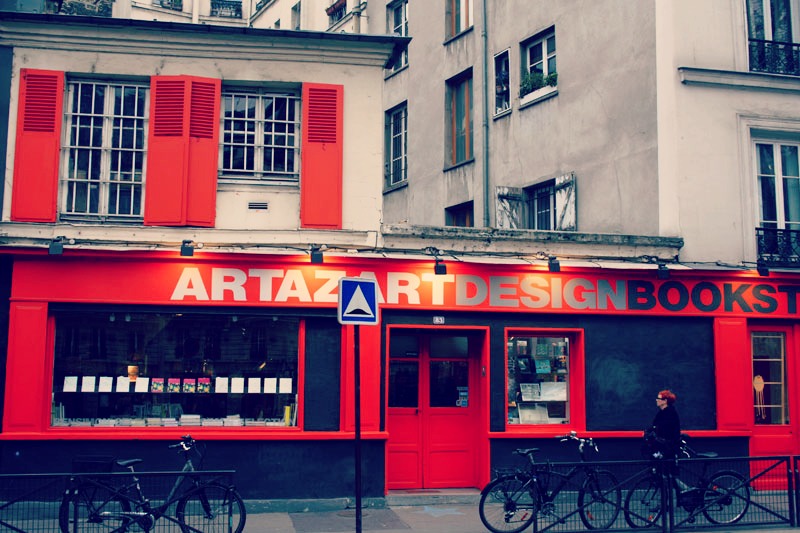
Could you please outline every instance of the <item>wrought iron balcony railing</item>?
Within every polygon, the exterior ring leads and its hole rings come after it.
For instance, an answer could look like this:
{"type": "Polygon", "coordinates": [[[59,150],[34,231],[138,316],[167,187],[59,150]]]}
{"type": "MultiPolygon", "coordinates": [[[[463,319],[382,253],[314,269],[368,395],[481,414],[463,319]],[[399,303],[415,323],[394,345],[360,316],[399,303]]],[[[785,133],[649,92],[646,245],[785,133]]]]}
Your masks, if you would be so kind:
{"type": "Polygon", "coordinates": [[[211,16],[234,18],[242,18],[242,4],[241,0],[211,0],[211,16]]]}
{"type": "Polygon", "coordinates": [[[749,59],[750,71],[800,76],[800,43],[794,43],[749,39],[749,59]]]}
{"type": "Polygon", "coordinates": [[[154,0],[154,4],[156,4],[163,8],[178,11],[182,11],[183,7],[183,0],[154,0]]]}
{"type": "Polygon", "coordinates": [[[758,260],[768,266],[791,267],[800,267],[800,231],[795,230],[764,228],[756,228],[757,248],[758,260]]]}

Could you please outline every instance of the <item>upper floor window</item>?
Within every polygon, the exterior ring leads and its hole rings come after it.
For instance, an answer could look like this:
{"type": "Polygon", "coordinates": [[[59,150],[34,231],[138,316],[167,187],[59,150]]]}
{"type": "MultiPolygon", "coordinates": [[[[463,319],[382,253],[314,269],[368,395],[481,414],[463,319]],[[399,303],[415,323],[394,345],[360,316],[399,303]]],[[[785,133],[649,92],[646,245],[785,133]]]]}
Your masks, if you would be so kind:
{"type": "Polygon", "coordinates": [[[750,70],[754,71],[793,75],[800,75],[800,0],[747,0],[747,15],[750,70]]]}
{"type": "MultiPolygon", "coordinates": [[[[389,17],[388,29],[389,33],[405,37],[408,37],[408,20],[407,16],[408,8],[408,0],[401,0],[388,6],[387,9],[389,17]]],[[[404,48],[400,59],[393,65],[393,70],[398,70],[408,64],[408,50],[404,48]]]]}
{"type": "Polygon", "coordinates": [[[329,25],[334,25],[345,17],[346,13],[346,0],[336,0],[326,9],[326,13],[329,18],[329,25]]]}
{"type": "Polygon", "coordinates": [[[386,158],[386,169],[385,173],[386,187],[390,188],[407,181],[407,105],[404,103],[399,106],[391,110],[386,113],[386,148],[385,152],[386,158]]]}
{"type": "Polygon", "coordinates": [[[145,145],[149,104],[148,86],[134,83],[111,83],[83,81],[68,83],[66,122],[66,138],[63,146],[61,176],[63,186],[61,190],[61,213],[63,218],[73,217],[140,221],[142,217],[145,145]]]}
{"type": "Polygon", "coordinates": [[[473,26],[472,7],[472,0],[447,0],[447,34],[447,38],[451,38],[468,29],[473,26]]]}
{"type": "Polygon", "coordinates": [[[447,226],[466,227],[474,227],[473,202],[469,201],[458,205],[447,208],[445,214],[446,221],[445,222],[447,226]]]}
{"type": "Polygon", "coordinates": [[[520,97],[546,87],[554,88],[557,84],[556,49],[556,40],[554,27],[545,31],[522,43],[521,47],[522,67],[522,75],[520,85],[520,97]]]}
{"type": "Polygon", "coordinates": [[[222,93],[222,128],[220,138],[220,169],[223,176],[262,180],[297,181],[299,173],[300,129],[300,100],[296,95],[271,93],[264,91],[226,90],[222,93]]]}
{"type": "Polygon", "coordinates": [[[470,69],[469,71],[447,81],[447,97],[446,110],[448,115],[447,130],[447,146],[448,150],[447,161],[448,165],[456,165],[472,159],[473,155],[472,136],[473,138],[472,115],[472,73],[470,69]]]}
{"type": "Polygon", "coordinates": [[[525,188],[497,186],[496,211],[496,226],[501,229],[523,229],[569,231],[577,231],[576,214],[576,192],[575,177],[573,173],[568,173],[525,188]]]}
{"type": "Polygon", "coordinates": [[[211,10],[210,12],[211,16],[231,18],[242,18],[242,4],[241,0],[211,0],[211,10]]]}
{"type": "Polygon", "coordinates": [[[509,68],[509,51],[507,50],[496,55],[494,60],[495,72],[495,114],[498,114],[510,108],[509,68]]]}
{"type": "Polygon", "coordinates": [[[291,24],[293,30],[301,30],[301,2],[298,1],[291,9],[291,24]]]}
{"type": "Polygon", "coordinates": [[[545,182],[525,189],[528,215],[528,224],[526,228],[540,230],[551,230],[555,228],[555,180],[549,180],[545,182]]]}
{"type": "Polygon", "coordinates": [[[798,161],[798,152],[800,144],[788,143],[776,143],[756,142],[756,154],[758,174],[758,183],[760,195],[760,226],[767,228],[800,230],[800,173],[798,161]]]}

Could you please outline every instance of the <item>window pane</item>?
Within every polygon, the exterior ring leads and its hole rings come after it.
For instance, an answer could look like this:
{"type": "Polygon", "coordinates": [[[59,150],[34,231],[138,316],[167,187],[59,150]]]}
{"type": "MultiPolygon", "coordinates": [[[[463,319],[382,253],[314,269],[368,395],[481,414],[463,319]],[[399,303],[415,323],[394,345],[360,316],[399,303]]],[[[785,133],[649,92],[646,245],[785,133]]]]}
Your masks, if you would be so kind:
{"type": "Polygon", "coordinates": [[[468,407],[465,403],[467,399],[468,385],[468,361],[440,361],[430,361],[430,407],[468,407]]]}
{"type": "Polygon", "coordinates": [[[294,425],[298,387],[298,337],[301,319],[289,317],[127,312],[70,311],[54,313],[56,325],[53,394],[53,425],[131,426],[222,425],[263,425],[294,425]]]}
{"type": "Polygon", "coordinates": [[[407,407],[414,408],[418,407],[418,399],[419,365],[417,361],[405,361],[391,360],[389,367],[389,383],[388,390],[389,398],[388,403],[389,407],[407,407]]]}
{"type": "Polygon", "coordinates": [[[751,335],[755,423],[767,425],[784,424],[789,424],[788,395],[786,380],[785,335],[779,332],[756,332],[751,335]]]}
{"type": "Polygon", "coordinates": [[[559,424],[569,422],[569,339],[565,337],[549,337],[523,334],[510,336],[507,343],[508,355],[508,424],[559,424]]]}

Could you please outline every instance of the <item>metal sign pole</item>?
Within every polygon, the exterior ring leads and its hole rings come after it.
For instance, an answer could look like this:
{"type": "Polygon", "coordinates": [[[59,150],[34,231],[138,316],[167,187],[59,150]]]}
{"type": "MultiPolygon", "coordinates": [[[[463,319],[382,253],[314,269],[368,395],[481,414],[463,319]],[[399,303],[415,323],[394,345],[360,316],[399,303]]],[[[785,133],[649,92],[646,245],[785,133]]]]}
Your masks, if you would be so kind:
{"type": "Polygon", "coordinates": [[[360,325],[354,325],[354,378],[355,400],[354,406],[355,416],[355,502],[356,509],[355,518],[355,529],[356,533],[362,533],[362,508],[361,501],[362,497],[361,452],[361,414],[360,381],[360,325]]]}

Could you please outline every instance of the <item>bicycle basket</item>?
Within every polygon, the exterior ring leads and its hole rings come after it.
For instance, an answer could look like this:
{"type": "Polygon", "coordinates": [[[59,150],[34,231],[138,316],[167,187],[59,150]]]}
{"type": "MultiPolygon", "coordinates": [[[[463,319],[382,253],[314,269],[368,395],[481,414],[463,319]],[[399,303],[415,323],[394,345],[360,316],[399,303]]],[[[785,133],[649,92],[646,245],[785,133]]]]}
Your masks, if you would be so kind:
{"type": "Polygon", "coordinates": [[[81,455],[73,458],[72,463],[72,473],[107,473],[112,471],[114,461],[114,457],[110,456],[92,455],[81,455]]]}

